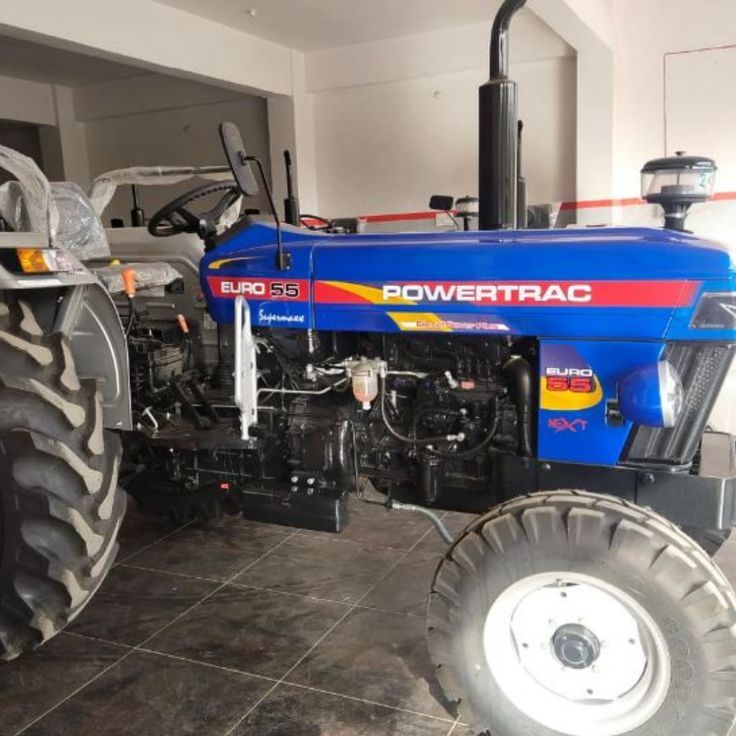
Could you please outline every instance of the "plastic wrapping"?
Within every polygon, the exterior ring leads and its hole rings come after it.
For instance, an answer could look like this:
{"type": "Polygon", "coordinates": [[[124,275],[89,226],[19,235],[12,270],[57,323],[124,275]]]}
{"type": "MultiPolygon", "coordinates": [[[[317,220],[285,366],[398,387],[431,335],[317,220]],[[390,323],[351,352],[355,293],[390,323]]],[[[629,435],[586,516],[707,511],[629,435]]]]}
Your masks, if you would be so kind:
{"type": "Polygon", "coordinates": [[[23,188],[19,181],[8,181],[0,186],[0,217],[14,230],[18,232],[29,232],[34,230],[29,223],[29,219],[26,210],[23,188]]]}
{"type": "MultiPolygon", "coordinates": [[[[124,185],[163,186],[180,183],[189,179],[198,178],[216,181],[225,181],[234,177],[228,166],[193,167],[173,166],[146,166],[114,170],[100,175],[93,182],[88,196],[98,216],[102,215],[114,196],[117,187],[124,185]]],[[[239,216],[242,198],[236,201],[223,215],[218,223],[218,232],[221,232],[235,223],[239,216]]]]}
{"type": "Polygon", "coordinates": [[[68,249],[82,261],[110,256],[110,248],[103,225],[84,192],[77,184],[69,182],[51,183],[51,192],[59,214],[59,223],[54,243],[58,247],[68,249]]]}
{"type": "Polygon", "coordinates": [[[99,267],[93,269],[96,275],[111,294],[123,293],[124,289],[122,273],[128,269],[133,269],[136,275],[135,279],[136,289],[141,291],[158,287],[164,287],[178,279],[182,278],[181,274],[170,264],[162,262],[148,262],[144,263],[129,263],[99,267]]]}
{"type": "Polygon", "coordinates": [[[50,184],[35,162],[30,158],[12,149],[0,145],[0,167],[14,176],[18,182],[8,182],[0,187],[0,214],[13,229],[20,231],[45,233],[53,243],[58,228],[59,214],[52,195],[50,184]]]}

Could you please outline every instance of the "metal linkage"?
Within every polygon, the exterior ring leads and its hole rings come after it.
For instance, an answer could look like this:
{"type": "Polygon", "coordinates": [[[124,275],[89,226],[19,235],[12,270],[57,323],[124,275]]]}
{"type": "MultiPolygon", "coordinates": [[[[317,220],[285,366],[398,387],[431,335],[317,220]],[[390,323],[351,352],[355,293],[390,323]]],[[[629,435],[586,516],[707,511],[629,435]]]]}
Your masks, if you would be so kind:
{"type": "Polygon", "coordinates": [[[256,345],[251,326],[251,317],[249,305],[243,296],[238,296],[235,301],[235,374],[234,400],[241,413],[241,439],[246,440],[250,439],[249,428],[257,423],[257,380],[256,345]]]}

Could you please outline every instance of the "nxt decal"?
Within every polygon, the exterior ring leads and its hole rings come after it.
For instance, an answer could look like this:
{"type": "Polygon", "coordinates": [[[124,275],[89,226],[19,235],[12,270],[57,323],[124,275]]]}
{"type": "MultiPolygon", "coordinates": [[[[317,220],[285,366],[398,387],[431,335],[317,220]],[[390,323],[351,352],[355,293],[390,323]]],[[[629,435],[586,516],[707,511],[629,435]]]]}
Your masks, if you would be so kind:
{"type": "MultiPolygon", "coordinates": [[[[588,409],[600,403],[603,397],[602,388],[594,372],[573,347],[560,345],[554,345],[545,347],[541,379],[541,409],[557,411],[571,411],[588,409]]],[[[569,428],[564,427],[555,431],[562,431],[569,428]]]]}
{"type": "Polygon", "coordinates": [[[304,279],[293,279],[287,280],[262,278],[220,277],[208,276],[208,283],[215,297],[235,299],[238,295],[250,300],[263,300],[304,302],[309,300],[309,281],[304,279]]]}
{"type": "Polygon", "coordinates": [[[508,307],[530,306],[603,307],[685,307],[692,304],[700,286],[698,282],[679,280],[662,281],[635,281],[519,282],[500,281],[456,282],[441,281],[374,283],[358,283],[334,281],[318,281],[315,285],[315,302],[323,304],[363,304],[412,306],[431,304],[459,304],[492,305],[508,307]]]}
{"type": "Polygon", "coordinates": [[[587,429],[589,422],[580,418],[572,419],[573,420],[563,417],[556,417],[548,419],[548,427],[554,431],[557,434],[564,432],[576,433],[584,431],[587,429]]]}

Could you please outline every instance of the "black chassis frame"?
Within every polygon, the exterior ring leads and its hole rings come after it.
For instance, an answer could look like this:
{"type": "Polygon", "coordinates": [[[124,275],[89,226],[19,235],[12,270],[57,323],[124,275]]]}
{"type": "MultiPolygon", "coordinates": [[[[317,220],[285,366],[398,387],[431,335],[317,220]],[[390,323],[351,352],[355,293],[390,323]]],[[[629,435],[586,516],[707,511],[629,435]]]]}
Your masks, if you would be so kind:
{"type": "Polygon", "coordinates": [[[618,466],[600,466],[547,461],[499,453],[494,459],[496,488],[502,489],[504,497],[510,498],[534,491],[575,489],[612,495],[654,510],[678,525],[717,530],[731,529],[736,522],[736,437],[725,433],[707,432],[702,437],[697,473],[663,466],[634,467],[618,466]]]}

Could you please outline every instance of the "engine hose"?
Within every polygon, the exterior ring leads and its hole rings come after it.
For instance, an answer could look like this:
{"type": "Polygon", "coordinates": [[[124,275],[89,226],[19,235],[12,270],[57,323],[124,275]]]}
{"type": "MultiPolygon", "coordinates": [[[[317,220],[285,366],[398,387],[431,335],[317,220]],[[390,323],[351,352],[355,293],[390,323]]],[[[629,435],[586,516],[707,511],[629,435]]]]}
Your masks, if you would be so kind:
{"type": "Polygon", "coordinates": [[[517,408],[519,425],[518,438],[518,447],[520,455],[524,457],[529,457],[533,456],[532,427],[532,372],[530,364],[523,358],[519,356],[514,356],[504,365],[504,371],[513,378],[514,394],[517,408]]]}
{"type": "Polygon", "coordinates": [[[381,506],[389,510],[395,510],[419,514],[424,516],[430,520],[434,527],[445,543],[452,544],[454,538],[438,515],[433,511],[424,507],[413,504],[402,503],[389,498],[384,502],[362,498],[361,502],[372,505],[381,506]]]}
{"type": "Polygon", "coordinates": [[[386,414],[386,379],[382,376],[381,381],[380,401],[381,417],[384,424],[390,433],[398,440],[407,444],[414,445],[427,445],[442,441],[449,441],[446,435],[418,439],[404,436],[393,427],[391,425],[386,414]]]}

